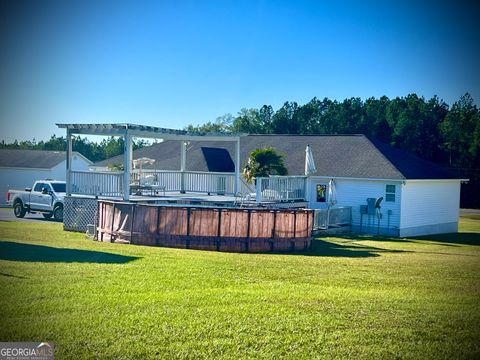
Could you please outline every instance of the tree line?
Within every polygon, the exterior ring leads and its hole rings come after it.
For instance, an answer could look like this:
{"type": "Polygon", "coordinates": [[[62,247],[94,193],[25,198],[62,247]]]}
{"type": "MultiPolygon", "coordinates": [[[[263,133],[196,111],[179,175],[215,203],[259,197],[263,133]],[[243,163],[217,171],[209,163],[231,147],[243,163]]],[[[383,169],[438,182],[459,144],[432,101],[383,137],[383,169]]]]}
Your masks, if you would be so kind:
{"type": "Polygon", "coordinates": [[[466,93],[451,106],[436,96],[426,99],[415,94],[410,94],[404,97],[389,98],[385,96],[363,100],[359,98],[351,98],[341,101],[326,99],[320,100],[315,98],[303,105],[288,101],[275,111],[269,104],[257,109],[241,109],[236,116],[228,114],[199,126],[188,125],[185,129],[194,132],[242,133],[257,134],[364,134],[451,169],[459,176],[470,179],[470,183],[462,187],[462,206],[480,208],[480,111],[470,94],[466,93]]]}
{"type": "MultiPolygon", "coordinates": [[[[265,105],[259,109],[241,109],[236,116],[228,114],[199,126],[189,125],[184,129],[193,132],[272,134],[364,134],[415,154],[425,159],[454,168],[480,169],[480,110],[474,103],[473,98],[467,93],[451,106],[435,96],[428,100],[415,94],[391,99],[385,96],[378,98],[370,98],[364,101],[359,98],[352,98],[341,101],[315,98],[303,105],[287,101],[276,111],[269,105],[265,105]]],[[[123,153],[123,137],[111,137],[98,142],[91,141],[85,137],[74,137],[73,150],[81,153],[94,162],[103,160],[123,153]]],[[[36,142],[35,140],[17,141],[10,143],[0,142],[0,148],[51,150],[64,151],[66,147],[66,138],[53,135],[49,140],[36,142]]],[[[149,145],[145,139],[134,139],[134,149],[149,145]]]]}
{"type": "MultiPolygon", "coordinates": [[[[73,137],[72,146],[73,151],[77,151],[93,162],[104,160],[124,153],[124,142],[122,137],[110,137],[99,142],[90,141],[87,137],[73,137]]],[[[46,141],[27,140],[21,141],[16,140],[11,143],[6,143],[3,139],[0,143],[0,148],[9,149],[40,150],[65,151],[67,147],[67,141],[65,137],[52,135],[50,139],[46,141]]],[[[150,145],[150,143],[143,139],[135,139],[133,142],[133,150],[150,145]]]]}
{"type": "Polygon", "coordinates": [[[451,106],[435,96],[428,100],[415,94],[391,99],[385,96],[378,98],[370,98],[364,101],[359,98],[351,98],[341,101],[326,99],[320,100],[315,98],[303,105],[287,101],[276,111],[269,105],[265,105],[259,109],[241,109],[236,117],[228,114],[199,126],[188,125],[185,129],[192,132],[207,132],[261,134],[364,134],[437,163],[457,167],[480,167],[480,112],[472,97],[467,93],[451,106]]]}
{"type": "MultiPolygon", "coordinates": [[[[480,208],[480,110],[475,104],[473,98],[467,93],[450,106],[436,96],[429,99],[412,94],[403,97],[389,98],[385,96],[363,100],[359,98],[351,98],[341,101],[315,98],[303,105],[288,101],[275,111],[271,105],[265,105],[260,108],[241,109],[236,116],[227,114],[198,126],[189,125],[184,129],[193,132],[272,134],[364,134],[454,170],[460,176],[471,180],[462,190],[462,206],[480,208]]],[[[123,139],[113,137],[97,142],[90,141],[85,137],[74,137],[73,150],[81,153],[94,162],[103,160],[123,153],[123,139]]],[[[11,143],[0,142],[0,148],[51,150],[64,151],[66,147],[66,138],[53,135],[48,141],[15,141],[11,143]]],[[[149,145],[148,141],[137,138],[134,142],[134,149],[149,145]]]]}

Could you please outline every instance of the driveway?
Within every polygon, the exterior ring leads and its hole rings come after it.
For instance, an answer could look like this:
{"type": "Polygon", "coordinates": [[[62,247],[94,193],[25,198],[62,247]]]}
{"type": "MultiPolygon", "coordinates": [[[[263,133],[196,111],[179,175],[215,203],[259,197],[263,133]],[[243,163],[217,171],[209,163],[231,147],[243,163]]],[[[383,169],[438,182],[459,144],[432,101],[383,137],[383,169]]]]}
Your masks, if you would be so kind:
{"type": "Polygon", "coordinates": [[[52,220],[48,220],[44,218],[41,214],[31,214],[27,213],[24,218],[16,218],[13,213],[13,209],[11,208],[0,208],[0,221],[25,221],[29,222],[36,221],[55,222],[52,220]]]}
{"type": "Polygon", "coordinates": [[[477,215],[480,214],[480,209],[460,209],[460,215],[464,215],[475,214],[477,215]]]}

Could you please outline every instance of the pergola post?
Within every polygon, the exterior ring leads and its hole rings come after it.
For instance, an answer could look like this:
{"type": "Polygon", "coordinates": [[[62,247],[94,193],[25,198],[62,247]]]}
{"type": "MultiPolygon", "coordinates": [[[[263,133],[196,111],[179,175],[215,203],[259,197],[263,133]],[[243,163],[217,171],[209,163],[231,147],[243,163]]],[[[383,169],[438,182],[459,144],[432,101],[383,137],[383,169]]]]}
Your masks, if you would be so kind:
{"type": "Polygon", "coordinates": [[[67,130],[67,142],[66,171],[66,194],[67,196],[71,196],[72,191],[71,190],[72,179],[71,175],[72,167],[72,135],[70,130],[67,130]]]}
{"type": "MultiPolygon", "coordinates": [[[[192,185],[187,183],[186,154],[188,141],[221,141],[236,142],[235,153],[234,192],[238,194],[241,190],[240,149],[240,135],[208,134],[197,134],[182,130],[168,129],[156,127],[131,124],[56,124],[60,128],[64,128],[67,132],[67,162],[66,191],[68,195],[77,192],[77,186],[82,189],[82,193],[86,195],[92,195],[122,193],[123,199],[128,201],[130,196],[130,187],[132,168],[132,157],[133,151],[132,146],[133,138],[160,138],[164,140],[172,140],[181,142],[181,184],[175,185],[175,190],[179,189],[181,193],[185,193],[187,189],[191,190],[187,185],[192,185]],[[114,176],[118,183],[113,184],[107,180],[93,186],[89,186],[93,176],[86,176],[78,177],[73,173],[72,152],[72,138],[77,135],[115,136],[124,138],[124,169],[123,176],[114,176]]],[[[112,179],[112,173],[98,173],[96,177],[103,179],[112,179]]],[[[220,178],[221,180],[217,182],[217,191],[225,180],[220,178]]],[[[212,176],[212,181],[219,178],[212,176]]],[[[213,187],[215,183],[209,183],[213,187]]]]}
{"type": "Polygon", "coordinates": [[[184,194],[186,192],[185,189],[185,181],[186,161],[186,148],[187,144],[185,141],[181,141],[181,169],[180,167],[181,175],[181,188],[180,193],[184,194]]]}
{"type": "Polygon", "coordinates": [[[235,195],[239,192],[240,188],[239,186],[240,184],[240,137],[238,137],[235,143],[235,172],[234,191],[235,195]]]}
{"type": "Polygon", "coordinates": [[[124,185],[123,187],[124,189],[123,200],[129,201],[130,191],[130,184],[132,161],[133,148],[132,145],[132,137],[129,133],[127,128],[124,138],[124,177],[123,181],[124,185]]]}

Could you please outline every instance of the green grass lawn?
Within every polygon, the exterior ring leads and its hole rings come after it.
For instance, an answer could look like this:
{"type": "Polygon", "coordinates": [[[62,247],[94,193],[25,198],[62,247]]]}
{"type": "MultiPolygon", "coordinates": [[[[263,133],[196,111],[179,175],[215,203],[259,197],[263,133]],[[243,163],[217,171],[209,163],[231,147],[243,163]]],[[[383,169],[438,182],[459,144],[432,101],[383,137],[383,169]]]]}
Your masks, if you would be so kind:
{"type": "Polygon", "coordinates": [[[62,232],[62,224],[0,222],[0,341],[48,341],[57,344],[57,358],[109,358],[113,359],[142,358],[392,358],[444,359],[480,357],[480,219],[464,218],[461,224],[462,233],[418,239],[395,239],[360,237],[316,239],[313,252],[299,255],[240,254],[147,247],[94,242],[77,233],[62,232]]]}

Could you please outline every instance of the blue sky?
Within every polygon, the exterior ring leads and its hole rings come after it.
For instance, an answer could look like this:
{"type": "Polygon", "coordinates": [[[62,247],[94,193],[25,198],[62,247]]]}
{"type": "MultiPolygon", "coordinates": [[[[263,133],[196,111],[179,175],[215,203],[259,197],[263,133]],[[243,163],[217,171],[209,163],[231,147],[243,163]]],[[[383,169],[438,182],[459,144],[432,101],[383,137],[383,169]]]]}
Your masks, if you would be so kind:
{"type": "Polygon", "coordinates": [[[47,139],[53,134],[65,135],[53,125],[57,122],[127,122],[180,129],[189,124],[200,124],[227,113],[236,114],[241,108],[260,107],[267,103],[276,109],[288,100],[304,104],[314,97],[343,100],[348,97],[404,96],[413,92],[428,98],[436,94],[450,104],[469,91],[478,105],[480,97],[480,31],[477,16],[479,12],[474,2],[346,1],[87,1],[11,1],[2,1],[0,8],[0,140],[47,139]]]}

